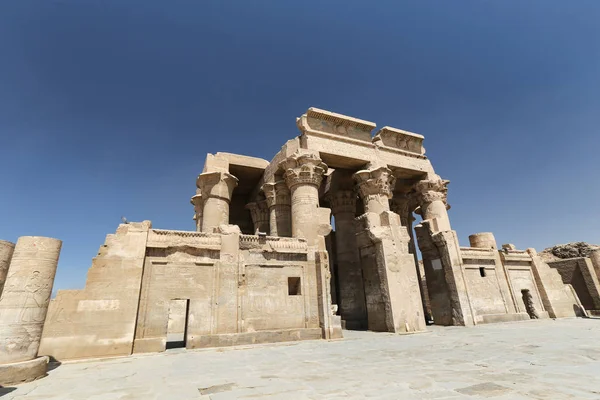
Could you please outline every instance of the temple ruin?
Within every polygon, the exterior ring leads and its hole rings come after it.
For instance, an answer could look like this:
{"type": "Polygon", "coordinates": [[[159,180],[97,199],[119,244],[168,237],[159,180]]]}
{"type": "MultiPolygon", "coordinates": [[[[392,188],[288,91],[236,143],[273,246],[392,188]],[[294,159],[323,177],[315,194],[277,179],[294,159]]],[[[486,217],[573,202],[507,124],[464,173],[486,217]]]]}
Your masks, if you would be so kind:
{"type": "MultiPolygon", "coordinates": [[[[115,234],[108,235],[89,271],[84,290],[61,290],[50,303],[38,354],[64,360],[163,351],[170,347],[198,348],[309,339],[341,339],[343,328],[412,334],[426,330],[426,324],[471,326],[483,323],[575,316],[582,306],[576,292],[556,269],[543,262],[534,249],[518,250],[510,243],[499,248],[492,233],[470,235],[470,247],[461,247],[448,217],[448,182],[436,174],[423,146],[423,136],[387,126],[375,131],[374,123],[310,107],[296,122],[300,135],[286,142],[271,161],[228,153],[208,154],[191,200],[194,210],[195,229],[184,231],[155,229],[149,221],[120,224],[115,234]],[[423,258],[420,268],[417,245],[423,258]]],[[[593,258],[589,273],[600,273],[600,256],[593,258]]]]}

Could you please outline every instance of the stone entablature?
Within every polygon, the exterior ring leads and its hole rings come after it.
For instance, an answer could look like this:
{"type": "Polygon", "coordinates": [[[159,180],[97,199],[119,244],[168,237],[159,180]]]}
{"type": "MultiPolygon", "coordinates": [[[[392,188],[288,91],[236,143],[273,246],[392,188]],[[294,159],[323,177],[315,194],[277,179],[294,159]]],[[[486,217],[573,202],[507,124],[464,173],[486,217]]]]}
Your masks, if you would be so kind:
{"type": "Polygon", "coordinates": [[[423,145],[424,136],[410,132],[387,126],[385,126],[379,130],[373,138],[373,142],[391,148],[404,151],[408,153],[407,156],[424,156],[425,152],[423,145]]]}
{"type": "Polygon", "coordinates": [[[300,130],[310,130],[314,133],[322,132],[363,141],[371,142],[371,132],[377,126],[374,123],[315,108],[310,107],[298,123],[300,130]]]}

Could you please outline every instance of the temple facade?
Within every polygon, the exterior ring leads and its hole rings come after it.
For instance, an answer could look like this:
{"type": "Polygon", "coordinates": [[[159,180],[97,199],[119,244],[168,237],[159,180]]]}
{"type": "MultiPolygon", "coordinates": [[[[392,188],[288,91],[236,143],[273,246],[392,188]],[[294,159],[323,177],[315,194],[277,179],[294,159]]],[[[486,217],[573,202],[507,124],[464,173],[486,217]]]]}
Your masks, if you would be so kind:
{"type": "Polygon", "coordinates": [[[286,142],[271,161],[228,153],[208,154],[192,199],[195,227],[187,231],[155,229],[149,221],[120,224],[115,234],[109,234],[90,268],[84,290],[61,290],[49,306],[38,355],[63,360],[161,351],[178,346],[197,348],[295,340],[341,338],[343,329],[406,333],[425,332],[427,324],[471,326],[483,323],[574,316],[582,306],[573,288],[564,282],[558,271],[542,261],[533,249],[519,250],[509,244],[498,247],[492,233],[471,234],[469,247],[461,247],[448,215],[448,181],[436,174],[423,146],[423,136],[387,126],[376,131],[374,123],[310,107],[296,122],[300,135],[286,142]]]}

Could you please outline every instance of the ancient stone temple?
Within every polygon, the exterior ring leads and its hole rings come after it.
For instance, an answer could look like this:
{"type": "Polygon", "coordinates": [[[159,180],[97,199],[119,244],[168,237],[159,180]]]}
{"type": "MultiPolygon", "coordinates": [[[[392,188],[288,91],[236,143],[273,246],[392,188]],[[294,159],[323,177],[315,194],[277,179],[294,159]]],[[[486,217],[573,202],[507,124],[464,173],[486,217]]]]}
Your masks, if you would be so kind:
{"type": "Polygon", "coordinates": [[[196,227],[188,231],[157,229],[148,221],[120,225],[115,234],[110,234],[91,265],[84,290],[63,290],[51,301],[38,354],[61,360],[155,352],[178,346],[196,348],[294,340],[342,338],[342,328],[403,333],[424,332],[427,320],[440,325],[475,325],[481,323],[574,315],[580,300],[555,270],[542,262],[533,249],[522,251],[506,244],[499,250],[492,233],[472,234],[469,247],[461,247],[448,217],[448,182],[437,175],[423,148],[423,136],[387,126],[375,131],[374,123],[314,108],[297,118],[298,136],[286,142],[271,161],[228,153],[208,154],[191,200],[196,227]],[[419,268],[417,247],[422,255],[423,267],[419,268]]]}

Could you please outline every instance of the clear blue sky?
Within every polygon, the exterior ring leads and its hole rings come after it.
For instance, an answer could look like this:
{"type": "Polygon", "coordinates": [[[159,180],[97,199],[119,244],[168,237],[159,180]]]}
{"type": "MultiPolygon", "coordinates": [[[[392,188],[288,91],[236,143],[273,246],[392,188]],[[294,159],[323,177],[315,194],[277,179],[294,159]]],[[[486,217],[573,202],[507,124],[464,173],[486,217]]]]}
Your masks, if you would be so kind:
{"type": "Polygon", "coordinates": [[[195,189],[195,181],[207,152],[226,151],[270,159],[286,140],[296,135],[295,118],[313,106],[424,134],[427,153],[441,177],[450,179],[451,220],[464,246],[470,233],[493,230],[499,242],[540,249],[557,243],[573,241],[600,242],[600,0],[397,1],[228,1],[9,0],[0,2],[0,238],[13,241],[23,235],[51,236],[64,240],[55,289],[83,287],[88,268],[106,234],[114,232],[122,215],[133,221],[150,219],[157,228],[193,230],[192,208],[188,201],[195,189]]]}

